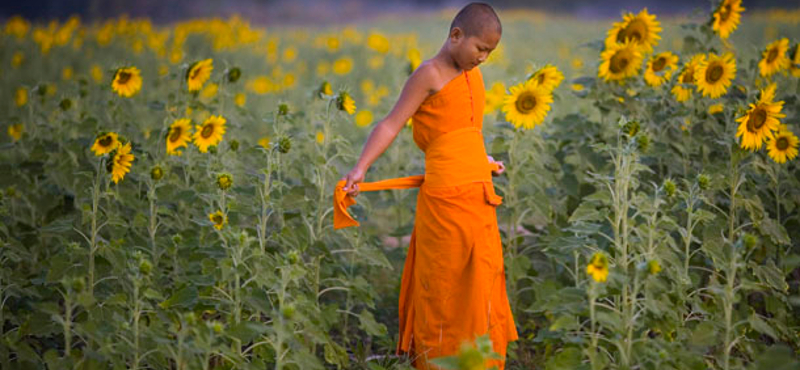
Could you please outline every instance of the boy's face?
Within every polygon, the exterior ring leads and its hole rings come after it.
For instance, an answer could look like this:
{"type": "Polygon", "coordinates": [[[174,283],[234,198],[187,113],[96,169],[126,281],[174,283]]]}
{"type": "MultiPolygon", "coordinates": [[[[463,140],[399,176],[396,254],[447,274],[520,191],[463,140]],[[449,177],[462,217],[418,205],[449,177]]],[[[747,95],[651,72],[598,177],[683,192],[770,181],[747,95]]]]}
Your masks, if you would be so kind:
{"type": "Polygon", "coordinates": [[[485,30],[479,34],[470,36],[465,38],[463,33],[460,28],[455,27],[450,34],[450,40],[453,44],[453,57],[461,68],[465,70],[470,70],[475,67],[486,61],[491,53],[496,47],[500,40],[501,36],[499,33],[493,30],[485,30]]]}

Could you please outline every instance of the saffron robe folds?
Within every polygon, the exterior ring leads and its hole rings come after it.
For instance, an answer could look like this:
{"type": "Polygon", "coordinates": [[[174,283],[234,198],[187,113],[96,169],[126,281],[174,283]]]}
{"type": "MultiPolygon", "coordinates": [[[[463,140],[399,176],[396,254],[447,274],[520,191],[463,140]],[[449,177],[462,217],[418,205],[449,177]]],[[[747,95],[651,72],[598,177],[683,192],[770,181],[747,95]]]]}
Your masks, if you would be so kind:
{"type": "MultiPolygon", "coordinates": [[[[507,296],[502,247],[495,209],[503,200],[495,194],[490,172],[499,166],[489,163],[481,134],[485,90],[480,70],[476,67],[461,74],[425,100],[413,116],[413,137],[416,144],[425,154],[425,174],[373,182],[358,183],[360,191],[419,187],[415,220],[402,277],[399,304],[400,336],[396,353],[408,352],[413,360],[414,367],[420,369],[437,369],[428,360],[457,353],[462,342],[474,340],[477,336],[489,333],[494,349],[504,360],[487,360],[486,367],[497,366],[500,370],[504,369],[507,343],[519,339],[507,296]]],[[[334,192],[334,228],[359,225],[345,210],[356,201],[342,189],[346,182],[339,181],[334,192]]]]}

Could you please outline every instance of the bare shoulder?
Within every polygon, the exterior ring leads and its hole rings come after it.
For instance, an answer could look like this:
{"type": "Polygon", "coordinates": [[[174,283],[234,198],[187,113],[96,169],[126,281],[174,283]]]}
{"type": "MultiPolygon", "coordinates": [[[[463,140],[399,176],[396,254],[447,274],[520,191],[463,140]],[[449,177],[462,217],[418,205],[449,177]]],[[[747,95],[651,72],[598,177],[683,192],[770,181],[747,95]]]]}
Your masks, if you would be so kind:
{"type": "Polygon", "coordinates": [[[414,71],[409,78],[407,83],[415,86],[417,91],[425,91],[427,96],[435,93],[438,82],[441,78],[440,69],[430,60],[425,60],[414,71]]]}

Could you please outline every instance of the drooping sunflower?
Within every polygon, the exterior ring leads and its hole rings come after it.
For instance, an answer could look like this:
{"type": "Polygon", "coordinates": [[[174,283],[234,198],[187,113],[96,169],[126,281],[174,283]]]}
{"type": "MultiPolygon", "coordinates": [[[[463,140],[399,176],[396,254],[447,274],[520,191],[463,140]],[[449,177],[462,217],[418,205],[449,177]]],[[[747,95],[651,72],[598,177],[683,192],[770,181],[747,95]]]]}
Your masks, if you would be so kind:
{"type": "Polygon", "coordinates": [[[213,225],[217,230],[221,230],[227,222],[227,216],[224,214],[219,210],[217,210],[217,211],[208,215],[209,219],[213,224],[213,225]]]}
{"type": "Polygon", "coordinates": [[[605,50],[601,53],[601,58],[602,62],[599,67],[598,76],[607,81],[621,81],[629,77],[635,76],[638,72],[641,66],[642,60],[642,55],[636,45],[630,41],[622,43],[616,43],[606,46],[605,50]]]}
{"type": "Polygon", "coordinates": [[[712,98],[717,98],[725,94],[736,74],[736,62],[733,54],[729,52],[719,56],[711,52],[707,58],[703,60],[695,70],[694,78],[697,85],[697,89],[704,96],[708,96],[712,98]]]}
{"type": "Polygon", "coordinates": [[[510,87],[510,94],[506,95],[502,108],[507,121],[511,123],[516,127],[522,126],[526,129],[530,129],[543,122],[550,108],[553,98],[550,90],[537,83],[537,80],[532,79],[510,87]]]}
{"type": "Polygon", "coordinates": [[[333,91],[331,86],[329,82],[327,81],[323,81],[318,89],[317,89],[316,93],[318,97],[322,98],[327,95],[327,96],[331,96],[333,95],[333,91]]]}
{"type": "Polygon", "coordinates": [[[737,27],[740,21],[741,13],[746,9],[741,6],[741,0],[723,0],[713,14],[712,26],[712,30],[716,33],[723,39],[727,39],[730,35],[737,27]]]}
{"type": "Polygon", "coordinates": [[[130,97],[136,94],[141,88],[142,84],[141,71],[136,67],[130,66],[132,67],[123,67],[116,70],[112,84],[112,89],[119,95],[123,97],[130,97]]]}
{"type": "Polygon", "coordinates": [[[561,83],[564,78],[563,73],[559,71],[556,67],[550,64],[547,64],[529,76],[529,79],[535,79],[540,86],[551,91],[555,90],[561,83]]]}
{"type": "Polygon", "coordinates": [[[221,141],[226,130],[225,126],[226,120],[224,117],[218,115],[214,116],[210,116],[204,121],[202,125],[195,125],[195,132],[193,136],[194,143],[198,148],[200,152],[205,153],[208,151],[208,147],[217,145],[221,141]]]}
{"type": "Polygon", "coordinates": [[[341,91],[336,98],[336,103],[338,109],[347,113],[351,115],[355,113],[356,109],[355,101],[352,98],[347,92],[341,91]]]}
{"type": "Polygon", "coordinates": [[[130,170],[132,162],[135,158],[131,151],[131,145],[129,141],[123,145],[119,145],[113,157],[111,165],[112,179],[116,184],[123,179],[130,170]]]}
{"type": "Polygon", "coordinates": [[[91,148],[91,149],[95,154],[96,156],[100,156],[109,153],[118,147],[120,144],[117,133],[112,132],[102,133],[96,137],[95,141],[91,148]]]}
{"type": "Polygon", "coordinates": [[[775,83],[769,85],[766,89],[761,90],[761,95],[757,103],[751,104],[746,114],[736,120],[739,124],[736,136],[741,137],[741,141],[740,145],[742,148],[755,151],[760,149],[765,139],[769,138],[773,138],[773,131],[778,131],[780,123],[779,118],[786,117],[781,112],[784,102],[782,101],[774,102],[775,90],[775,83]]]}
{"type": "Polygon", "coordinates": [[[660,37],[659,33],[662,29],[654,14],[649,14],[646,7],[636,15],[632,13],[628,13],[623,16],[623,21],[614,23],[612,27],[608,32],[605,44],[607,48],[612,45],[627,41],[631,41],[635,47],[646,53],[652,52],[654,46],[658,44],[660,37]]]}
{"type": "Polygon", "coordinates": [[[596,252],[592,257],[586,269],[587,273],[597,282],[606,282],[609,271],[608,268],[608,259],[604,252],[596,252]]]}
{"type": "Polygon", "coordinates": [[[203,85],[210,77],[213,70],[213,62],[211,58],[199,61],[192,64],[191,67],[187,70],[186,77],[187,86],[189,91],[197,91],[201,89],[203,85]]]}
{"type": "Polygon", "coordinates": [[[789,40],[786,38],[774,41],[768,45],[762,53],[762,58],[759,63],[759,72],[761,77],[769,77],[778,72],[788,68],[790,64],[790,60],[786,55],[789,48],[789,40]]]}
{"type": "Polygon", "coordinates": [[[768,155],[777,163],[784,163],[788,160],[794,159],[798,154],[798,137],[792,132],[788,130],[780,130],[774,137],[767,140],[766,146],[768,151],[768,155]]]}
{"type": "Polygon", "coordinates": [[[673,95],[678,102],[684,102],[690,99],[692,94],[692,87],[695,83],[695,79],[694,77],[695,71],[701,62],[705,60],[705,54],[696,54],[683,67],[679,75],[675,85],[671,91],[673,95]]]}
{"type": "Polygon", "coordinates": [[[191,119],[187,118],[179,118],[174,121],[170,127],[166,139],[166,146],[167,154],[172,155],[181,155],[183,151],[179,151],[178,148],[187,147],[188,142],[191,141],[191,119]]]}
{"type": "Polygon", "coordinates": [[[647,63],[647,68],[644,74],[644,78],[647,84],[654,87],[659,86],[670,79],[677,67],[678,57],[672,53],[667,51],[658,54],[652,57],[647,63]]]}

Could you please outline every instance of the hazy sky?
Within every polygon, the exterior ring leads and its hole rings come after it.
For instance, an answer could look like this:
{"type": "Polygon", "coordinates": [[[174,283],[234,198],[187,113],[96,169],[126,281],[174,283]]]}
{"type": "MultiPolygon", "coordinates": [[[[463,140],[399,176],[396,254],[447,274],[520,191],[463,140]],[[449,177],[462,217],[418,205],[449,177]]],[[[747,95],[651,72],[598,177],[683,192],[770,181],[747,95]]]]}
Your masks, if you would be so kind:
{"type": "MultiPolygon", "coordinates": [[[[409,1],[391,0],[33,0],[11,1],[0,1],[0,19],[17,14],[33,19],[65,18],[73,14],[78,14],[85,20],[99,19],[127,14],[132,17],[148,17],[157,22],[168,22],[186,18],[219,16],[226,17],[232,14],[241,14],[255,23],[325,24],[343,22],[354,22],[390,12],[399,14],[435,10],[445,7],[460,7],[470,1],[436,0],[413,0],[409,1]]],[[[703,0],[650,0],[644,1],[617,0],[486,0],[497,9],[525,7],[570,14],[583,18],[617,18],[622,10],[637,11],[645,6],[653,13],[661,15],[688,13],[699,8],[708,11],[711,2],[703,0]]],[[[749,10],[764,8],[800,8],[800,0],[744,0],[743,5],[749,10]]]]}

